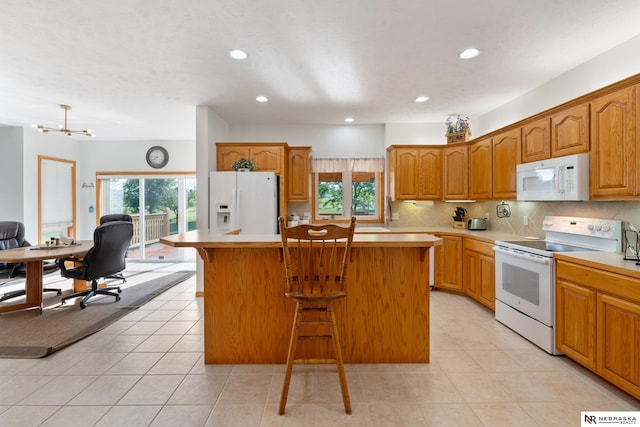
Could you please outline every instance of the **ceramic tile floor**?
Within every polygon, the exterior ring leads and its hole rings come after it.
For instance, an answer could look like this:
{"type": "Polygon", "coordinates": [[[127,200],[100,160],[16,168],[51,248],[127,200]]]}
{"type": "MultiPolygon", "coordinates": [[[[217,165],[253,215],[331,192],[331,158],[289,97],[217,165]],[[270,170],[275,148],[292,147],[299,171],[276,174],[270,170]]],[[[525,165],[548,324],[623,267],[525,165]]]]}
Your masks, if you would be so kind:
{"type": "MultiPolygon", "coordinates": [[[[640,402],[591,374],[565,357],[550,356],[495,321],[491,313],[467,298],[435,291],[431,293],[431,364],[346,365],[353,410],[351,415],[344,414],[336,374],[331,366],[295,367],[286,414],[279,417],[277,410],[284,365],[204,365],[202,357],[203,340],[202,301],[195,297],[195,277],[170,290],[98,333],[44,359],[0,359],[0,425],[5,426],[225,426],[505,426],[578,426],[581,410],[640,410],[640,402]]],[[[130,269],[147,267],[130,263],[130,269]]]]}

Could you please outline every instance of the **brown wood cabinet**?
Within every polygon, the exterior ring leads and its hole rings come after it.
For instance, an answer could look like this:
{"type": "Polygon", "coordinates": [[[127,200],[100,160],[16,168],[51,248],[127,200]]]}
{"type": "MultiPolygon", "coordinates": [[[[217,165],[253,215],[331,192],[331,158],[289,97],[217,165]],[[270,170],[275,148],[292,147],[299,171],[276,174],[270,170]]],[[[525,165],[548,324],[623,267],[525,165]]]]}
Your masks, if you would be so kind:
{"type": "Polygon", "coordinates": [[[550,118],[543,118],[522,127],[522,163],[544,160],[551,157],[551,141],[550,118]]]}
{"type": "Polygon", "coordinates": [[[492,199],[493,192],[492,188],[493,166],[492,161],[493,155],[492,144],[492,140],[489,138],[472,143],[469,148],[469,198],[476,200],[488,200],[492,199]]]}
{"type": "Polygon", "coordinates": [[[640,279],[634,271],[630,275],[622,274],[618,271],[608,271],[607,267],[600,264],[593,264],[583,261],[579,264],[560,256],[557,261],[556,300],[556,346],[568,356],[637,398],[640,398],[640,296],[638,292],[640,279]]]}
{"type": "Polygon", "coordinates": [[[217,158],[216,161],[218,171],[232,170],[231,166],[238,159],[244,157],[250,158],[256,165],[256,170],[261,171],[273,171],[280,175],[284,170],[284,155],[287,143],[216,143],[217,158]]]}
{"type": "Polygon", "coordinates": [[[640,389],[640,304],[604,294],[599,293],[597,299],[597,372],[610,381],[621,386],[622,388],[636,391],[636,398],[640,389]]]}
{"type": "Polygon", "coordinates": [[[549,158],[581,153],[589,151],[589,103],[585,103],[564,109],[556,113],[522,126],[522,163],[545,160],[549,158]]]}
{"type": "Polygon", "coordinates": [[[555,157],[588,152],[590,147],[589,140],[589,103],[584,103],[564,110],[551,116],[551,157],[555,157]]]}
{"type": "Polygon", "coordinates": [[[392,146],[387,149],[389,160],[389,193],[393,200],[438,200],[442,198],[442,152],[441,147],[409,146],[392,146]]]}
{"type": "Polygon", "coordinates": [[[596,294],[593,290],[569,282],[559,277],[556,286],[556,317],[557,321],[556,328],[556,346],[561,351],[584,366],[594,370],[596,361],[595,347],[596,331],[595,325],[596,319],[595,311],[596,303],[596,294]]]}
{"type": "Polygon", "coordinates": [[[444,289],[459,292],[463,292],[462,272],[462,265],[461,265],[463,246],[463,237],[459,236],[443,234],[435,234],[442,239],[442,245],[435,246],[435,282],[434,284],[436,288],[444,289]]]}
{"type": "Polygon", "coordinates": [[[516,167],[521,161],[521,128],[516,128],[497,135],[492,138],[493,172],[493,199],[503,200],[516,199],[517,193],[516,167]]]}
{"type": "Polygon", "coordinates": [[[288,194],[288,201],[309,201],[310,167],[309,169],[311,147],[303,147],[297,146],[288,148],[288,194]]]}
{"type": "Polygon", "coordinates": [[[465,293],[475,300],[492,310],[495,310],[495,263],[493,251],[493,244],[484,242],[471,238],[465,238],[463,248],[463,280],[465,293]]]}
{"type": "Polygon", "coordinates": [[[597,98],[591,104],[591,134],[590,177],[590,198],[598,200],[607,199],[625,199],[636,198],[640,186],[637,185],[638,177],[638,151],[636,145],[636,116],[637,88],[633,86],[597,98]]]}
{"type": "Polygon", "coordinates": [[[443,200],[464,200],[469,198],[468,181],[469,183],[469,173],[468,169],[469,161],[469,147],[467,143],[461,144],[451,144],[446,146],[442,149],[443,163],[443,200]]]}
{"type": "Polygon", "coordinates": [[[430,147],[428,148],[421,148],[418,152],[419,169],[418,178],[418,191],[417,200],[440,200],[442,197],[442,151],[441,147],[430,147]]]}

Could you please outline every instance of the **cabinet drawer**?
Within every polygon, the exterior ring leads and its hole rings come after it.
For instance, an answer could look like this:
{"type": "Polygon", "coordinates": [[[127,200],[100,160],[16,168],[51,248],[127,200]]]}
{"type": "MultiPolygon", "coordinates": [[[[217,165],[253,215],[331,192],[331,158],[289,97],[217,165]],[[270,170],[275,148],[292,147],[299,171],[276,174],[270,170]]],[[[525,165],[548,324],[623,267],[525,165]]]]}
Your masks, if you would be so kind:
{"type": "Polygon", "coordinates": [[[640,303],[640,281],[634,278],[615,273],[604,271],[589,267],[578,265],[560,260],[556,261],[556,275],[558,280],[562,280],[583,285],[592,289],[640,303]]]}
{"type": "Polygon", "coordinates": [[[487,256],[494,257],[493,244],[488,243],[484,242],[471,238],[464,238],[464,250],[471,250],[482,254],[487,256]]]}

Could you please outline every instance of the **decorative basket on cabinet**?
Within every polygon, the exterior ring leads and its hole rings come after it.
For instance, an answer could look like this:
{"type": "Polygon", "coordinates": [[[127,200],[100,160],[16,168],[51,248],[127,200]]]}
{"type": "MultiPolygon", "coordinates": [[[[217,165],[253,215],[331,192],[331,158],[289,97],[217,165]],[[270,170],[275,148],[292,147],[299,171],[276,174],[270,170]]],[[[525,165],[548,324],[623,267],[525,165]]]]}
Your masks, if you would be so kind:
{"type": "Polygon", "coordinates": [[[454,120],[450,115],[447,119],[445,123],[446,127],[446,131],[447,143],[465,142],[469,140],[471,134],[469,126],[469,118],[464,116],[464,118],[457,114],[457,118],[454,120]]]}

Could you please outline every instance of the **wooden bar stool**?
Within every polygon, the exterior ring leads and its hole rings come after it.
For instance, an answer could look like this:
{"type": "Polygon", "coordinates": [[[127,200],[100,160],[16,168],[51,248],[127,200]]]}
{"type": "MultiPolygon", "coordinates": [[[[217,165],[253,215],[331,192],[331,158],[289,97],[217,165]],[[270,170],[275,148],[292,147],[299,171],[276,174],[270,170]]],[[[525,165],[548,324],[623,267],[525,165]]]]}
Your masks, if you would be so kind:
{"type": "Polygon", "coordinates": [[[286,278],[285,295],[296,302],[296,306],[279,409],[279,414],[284,414],[293,367],[293,364],[308,364],[335,363],[337,367],[345,413],[351,413],[351,405],[333,307],[333,302],[346,296],[345,281],[348,261],[356,222],[356,218],[352,217],[348,227],[342,227],[334,224],[318,225],[304,224],[287,228],[284,217],[279,218],[286,278]],[[311,339],[331,340],[335,358],[312,358],[296,359],[296,348],[298,341],[311,339]]]}

